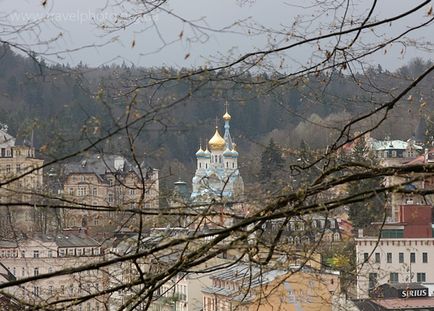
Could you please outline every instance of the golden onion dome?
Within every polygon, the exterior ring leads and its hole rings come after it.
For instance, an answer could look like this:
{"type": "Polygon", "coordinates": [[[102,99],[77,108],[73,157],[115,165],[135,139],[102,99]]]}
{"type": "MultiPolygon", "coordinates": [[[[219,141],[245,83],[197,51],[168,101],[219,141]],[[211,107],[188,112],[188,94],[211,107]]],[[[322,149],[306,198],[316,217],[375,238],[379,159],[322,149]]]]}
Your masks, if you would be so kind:
{"type": "Polygon", "coordinates": [[[231,119],[231,115],[226,111],[227,112],[223,115],[223,119],[226,121],[230,121],[231,119]]]}
{"type": "Polygon", "coordinates": [[[225,141],[220,134],[217,127],[216,126],[216,130],[214,136],[210,139],[208,143],[211,150],[224,150],[225,148],[225,141]]]}

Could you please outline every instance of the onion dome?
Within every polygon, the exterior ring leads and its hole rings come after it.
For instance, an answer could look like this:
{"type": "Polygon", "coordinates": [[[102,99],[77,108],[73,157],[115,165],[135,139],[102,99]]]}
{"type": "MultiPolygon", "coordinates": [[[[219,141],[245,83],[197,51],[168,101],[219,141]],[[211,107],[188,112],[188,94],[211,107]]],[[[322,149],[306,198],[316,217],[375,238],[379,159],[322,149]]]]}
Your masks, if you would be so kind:
{"type": "Polygon", "coordinates": [[[228,148],[227,147],[223,154],[224,157],[233,157],[233,152],[228,148]]]}
{"type": "Polygon", "coordinates": [[[211,156],[211,154],[209,150],[208,149],[207,147],[205,151],[204,150],[204,155],[203,156],[207,158],[210,158],[211,156]]]}
{"type": "Polygon", "coordinates": [[[239,154],[235,149],[235,148],[230,152],[232,152],[232,156],[234,157],[238,157],[239,155],[239,154]]]}
{"type": "Polygon", "coordinates": [[[231,119],[231,115],[226,111],[227,112],[223,115],[223,119],[226,121],[230,121],[231,119]]]}
{"type": "Polygon", "coordinates": [[[204,151],[201,146],[200,146],[199,150],[196,152],[196,156],[199,157],[203,157],[205,155],[204,152],[204,151]]]}
{"type": "Polygon", "coordinates": [[[224,150],[225,146],[225,141],[220,134],[217,127],[216,126],[216,130],[214,136],[210,139],[208,143],[211,150],[224,150]]]}

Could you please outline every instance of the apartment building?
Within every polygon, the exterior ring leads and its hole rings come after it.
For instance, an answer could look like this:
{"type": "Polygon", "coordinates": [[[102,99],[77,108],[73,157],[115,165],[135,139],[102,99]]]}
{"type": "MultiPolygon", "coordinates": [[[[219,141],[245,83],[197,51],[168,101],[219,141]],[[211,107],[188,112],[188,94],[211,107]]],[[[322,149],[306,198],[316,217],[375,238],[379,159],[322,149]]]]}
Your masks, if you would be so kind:
{"type": "MultiPolygon", "coordinates": [[[[0,262],[6,271],[9,278],[0,279],[0,283],[57,272],[62,270],[99,262],[103,260],[103,252],[99,243],[93,239],[84,235],[59,234],[54,236],[40,235],[29,238],[24,238],[14,241],[0,241],[0,262]]],[[[79,304],[73,299],[97,293],[103,289],[105,282],[105,275],[98,270],[88,270],[79,273],[60,275],[29,282],[5,289],[7,293],[19,301],[43,308],[59,300],[69,299],[60,305],[56,303],[53,307],[62,308],[69,310],[77,310],[96,311],[105,310],[106,296],[98,296],[79,304]]]]}
{"type": "Polygon", "coordinates": [[[2,203],[11,203],[0,211],[0,237],[6,237],[13,232],[29,232],[35,229],[38,224],[35,220],[38,211],[33,205],[41,198],[37,195],[42,190],[43,182],[42,167],[44,160],[36,158],[35,149],[31,142],[24,141],[23,144],[17,144],[16,138],[9,134],[5,125],[0,125],[0,182],[5,183],[0,190],[0,199],[2,203]]]}
{"type": "Polygon", "coordinates": [[[243,311],[294,310],[332,310],[332,297],[338,294],[339,288],[339,274],[331,271],[320,271],[307,267],[295,266],[287,270],[271,270],[267,271],[258,267],[242,263],[231,266],[216,273],[211,277],[212,285],[203,289],[203,311],[222,311],[239,310],[243,311]]]}
{"type": "MultiPolygon", "coordinates": [[[[140,214],[134,212],[135,210],[152,209],[157,209],[159,205],[159,193],[158,170],[150,168],[138,167],[132,164],[122,156],[94,154],[86,157],[79,161],[63,165],[63,193],[66,200],[65,206],[79,207],[71,209],[64,208],[64,227],[83,227],[88,228],[90,233],[103,232],[112,232],[123,228],[134,229],[138,228],[140,214]]],[[[143,218],[144,223],[149,226],[153,222],[148,218],[143,218]]]]}
{"type": "Polygon", "coordinates": [[[387,283],[395,284],[400,283],[418,283],[423,284],[430,283],[434,283],[434,271],[431,266],[434,262],[434,242],[432,224],[432,205],[401,205],[399,211],[399,221],[395,222],[389,222],[381,226],[381,237],[367,237],[359,236],[356,240],[357,272],[357,294],[358,298],[365,298],[369,297],[373,289],[382,284],[387,283]]]}

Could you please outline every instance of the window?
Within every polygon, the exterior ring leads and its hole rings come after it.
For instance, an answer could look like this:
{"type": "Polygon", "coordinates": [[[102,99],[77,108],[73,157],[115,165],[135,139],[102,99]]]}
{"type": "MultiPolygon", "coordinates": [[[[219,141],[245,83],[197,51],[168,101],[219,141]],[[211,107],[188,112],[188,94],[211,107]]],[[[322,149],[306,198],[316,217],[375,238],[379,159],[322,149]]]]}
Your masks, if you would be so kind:
{"type": "Polygon", "coordinates": [[[74,195],[74,188],[70,187],[69,189],[68,187],[68,191],[69,195],[74,195]]]}
{"type": "Polygon", "coordinates": [[[53,286],[50,285],[48,289],[48,292],[50,296],[53,294],[53,286]]]}
{"type": "Polygon", "coordinates": [[[33,295],[35,296],[39,296],[39,287],[37,286],[33,286],[33,295]]]}
{"type": "Polygon", "coordinates": [[[366,252],[363,254],[364,258],[364,262],[367,262],[369,258],[369,253],[366,252]]]}
{"type": "Polygon", "coordinates": [[[49,258],[53,257],[53,255],[52,250],[48,250],[48,256],[49,258]]]}
{"type": "Polygon", "coordinates": [[[387,263],[392,263],[392,253],[387,253],[387,263]]]}
{"type": "Polygon", "coordinates": [[[85,196],[86,194],[86,187],[81,186],[79,187],[78,188],[78,196],[85,196]]]}
{"type": "Polygon", "coordinates": [[[420,283],[426,282],[426,274],[424,273],[417,273],[417,282],[420,283]]]}
{"type": "Polygon", "coordinates": [[[52,273],[52,267],[49,267],[48,269],[48,273],[52,273]]]}
{"type": "Polygon", "coordinates": [[[377,283],[377,277],[378,277],[377,273],[369,273],[369,289],[371,289],[375,287],[377,283]]]}
{"type": "Polygon", "coordinates": [[[40,268],[36,267],[34,269],[34,276],[38,276],[39,274],[39,269],[40,268]]]}
{"type": "Polygon", "coordinates": [[[97,193],[97,187],[93,187],[93,188],[92,192],[93,196],[97,196],[98,191],[97,193]]]}
{"type": "Polygon", "coordinates": [[[34,250],[33,253],[33,258],[39,258],[39,250],[34,250]]]}
{"type": "Polygon", "coordinates": [[[415,263],[416,261],[416,257],[415,253],[411,252],[413,253],[410,253],[410,263],[415,263]]]}
{"type": "Polygon", "coordinates": [[[375,253],[375,263],[380,263],[380,253],[375,253]]]}
{"type": "Polygon", "coordinates": [[[392,153],[392,157],[396,157],[397,155],[397,154],[396,150],[393,150],[392,153]]]}
{"type": "Polygon", "coordinates": [[[399,263],[404,263],[404,253],[400,252],[399,255],[399,263]]]}
{"type": "Polygon", "coordinates": [[[397,283],[399,282],[399,278],[398,274],[399,273],[394,272],[390,273],[390,283],[395,284],[393,283],[397,283]]]}
{"type": "Polygon", "coordinates": [[[22,271],[22,276],[25,277],[25,269],[23,266],[22,271]]]}
{"type": "Polygon", "coordinates": [[[425,252],[423,252],[422,255],[422,262],[424,263],[428,263],[428,254],[425,252]]]}
{"type": "Polygon", "coordinates": [[[10,173],[11,172],[11,168],[10,164],[6,164],[6,173],[10,173]]]}
{"type": "Polygon", "coordinates": [[[25,257],[25,252],[23,249],[21,252],[21,257],[25,258],[23,257],[25,257]]]}
{"type": "Polygon", "coordinates": [[[59,257],[64,257],[65,255],[65,250],[64,249],[60,249],[59,252],[59,257]]]}
{"type": "Polygon", "coordinates": [[[114,199],[114,197],[113,193],[109,193],[108,196],[108,201],[109,203],[113,203],[114,199]]]}
{"type": "Polygon", "coordinates": [[[21,172],[21,165],[20,164],[16,164],[16,172],[19,173],[21,172]]]}

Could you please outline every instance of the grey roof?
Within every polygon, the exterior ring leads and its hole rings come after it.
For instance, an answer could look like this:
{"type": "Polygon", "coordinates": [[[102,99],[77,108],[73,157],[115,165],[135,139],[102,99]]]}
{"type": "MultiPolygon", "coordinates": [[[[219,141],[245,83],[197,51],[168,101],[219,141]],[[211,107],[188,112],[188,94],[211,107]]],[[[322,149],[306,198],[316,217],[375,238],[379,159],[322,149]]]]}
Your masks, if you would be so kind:
{"type": "Polygon", "coordinates": [[[54,239],[59,248],[60,247],[64,248],[71,247],[99,247],[100,243],[93,239],[84,235],[55,235],[54,239]]]}
{"type": "Polygon", "coordinates": [[[16,241],[2,240],[0,240],[0,248],[16,248],[18,245],[16,241]]]}
{"type": "MultiPolygon", "coordinates": [[[[7,126],[5,129],[4,124],[2,128],[0,128],[0,146],[3,147],[11,147],[15,146],[15,141],[16,139],[14,137],[7,133],[7,126]]],[[[1,126],[1,122],[0,124],[1,126]]]]}
{"type": "Polygon", "coordinates": [[[122,172],[135,171],[134,167],[128,160],[121,156],[117,155],[107,155],[93,154],[79,161],[74,162],[66,163],[63,168],[66,175],[73,173],[94,173],[98,175],[104,175],[108,173],[116,173],[122,172]]]}

